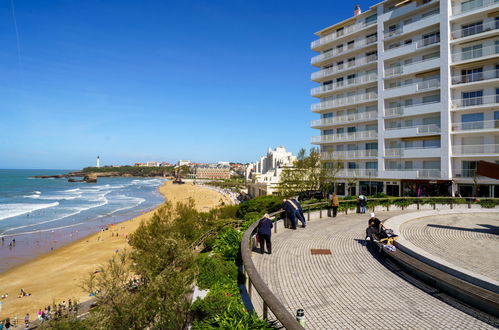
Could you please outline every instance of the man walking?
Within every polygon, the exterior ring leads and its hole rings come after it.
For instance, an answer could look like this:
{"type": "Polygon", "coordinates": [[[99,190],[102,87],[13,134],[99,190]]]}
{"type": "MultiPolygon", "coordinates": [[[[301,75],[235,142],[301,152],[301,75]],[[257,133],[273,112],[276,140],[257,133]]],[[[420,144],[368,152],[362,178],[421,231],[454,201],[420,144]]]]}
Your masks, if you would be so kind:
{"type": "Polygon", "coordinates": [[[339,200],[336,194],[337,193],[333,193],[331,201],[331,204],[333,215],[331,216],[336,217],[338,208],[339,206],[339,200]]]}
{"type": "Polygon", "coordinates": [[[271,245],[271,234],[273,226],[272,220],[270,219],[268,214],[267,213],[259,220],[258,229],[258,238],[260,246],[260,253],[264,255],[264,243],[266,244],[267,248],[267,253],[270,254],[272,250],[271,245]]]}
{"type": "Polygon", "coordinates": [[[292,205],[289,199],[284,199],[282,208],[286,211],[287,216],[290,220],[291,222],[291,226],[290,228],[294,230],[296,229],[296,220],[295,209],[292,205]]]}
{"type": "Polygon", "coordinates": [[[301,205],[300,204],[295,198],[293,198],[289,200],[295,212],[295,217],[299,219],[302,224],[303,229],[304,228],[306,227],[306,223],[301,205]]]}

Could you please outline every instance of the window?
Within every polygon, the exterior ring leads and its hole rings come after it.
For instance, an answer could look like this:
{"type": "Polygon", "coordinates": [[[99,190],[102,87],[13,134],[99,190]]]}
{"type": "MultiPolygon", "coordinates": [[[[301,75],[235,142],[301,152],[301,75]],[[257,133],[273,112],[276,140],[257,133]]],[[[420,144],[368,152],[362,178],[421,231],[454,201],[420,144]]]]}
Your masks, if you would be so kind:
{"type": "Polygon", "coordinates": [[[499,16],[497,17],[495,17],[495,29],[499,29],[499,16]]]}
{"type": "Polygon", "coordinates": [[[377,51],[372,51],[374,52],[367,52],[366,54],[367,62],[371,62],[377,60],[377,51]]]}
{"type": "Polygon", "coordinates": [[[437,43],[440,41],[440,32],[434,32],[432,33],[423,35],[422,44],[422,46],[426,46],[437,43]]]}
{"type": "Polygon", "coordinates": [[[348,67],[352,67],[355,66],[355,57],[351,58],[350,57],[347,61],[348,67]]]}
{"type": "Polygon", "coordinates": [[[338,151],[344,151],[344,145],[336,145],[335,150],[338,151]]]}
{"type": "Polygon", "coordinates": [[[339,53],[343,52],[343,45],[339,45],[335,48],[337,49],[337,53],[339,53]]]}
{"type": "Polygon", "coordinates": [[[334,129],[326,129],[328,130],[323,130],[322,133],[322,135],[333,135],[334,133],[334,129]]]}
{"type": "Polygon", "coordinates": [[[476,113],[472,114],[465,114],[461,115],[461,128],[464,130],[483,129],[484,125],[483,121],[484,119],[484,113],[476,113]]]}
{"type": "Polygon", "coordinates": [[[465,83],[484,80],[483,79],[483,68],[477,68],[473,69],[465,69],[461,71],[461,79],[462,77],[461,83],[465,83]]]}
{"type": "Polygon", "coordinates": [[[347,49],[349,49],[349,50],[354,48],[355,41],[353,39],[351,42],[350,40],[347,44],[347,49]]]}
{"type": "Polygon", "coordinates": [[[437,140],[423,140],[423,148],[440,148],[441,144],[439,139],[435,139],[437,140]]]}
{"type": "Polygon", "coordinates": [[[413,105],[413,100],[411,99],[406,99],[404,102],[404,107],[409,107],[413,105]]]}
{"type": "Polygon", "coordinates": [[[333,118],[333,113],[331,112],[329,113],[322,114],[322,118],[325,119],[329,118],[333,118]]]}
{"type": "Polygon", "coordinates": [[[408,39],[404,41],[404,44],[407,45],[412,44],[412,39],[408,39]]]}
{"type": "Polygon", "coordinates": [[[464,92],[462,94],[462,106],[470,106],[479,105],[483,104],[483,92],[481,89],[480,91],[464,92]]]}
{"type": "Polygon", "coordinates": [[[440,94],[436,94],[434,95],[424,96],[422,99],[423,104],[428,103],[433,103],[440,102],[440,94]]]}
{"type": "Polygon", "coordinates": [[[471,47],[463,47],[462,50],[462,60],[466,60],[475,58],[483,56],[482,55],[482,44],[478,44],[480,45],[469,46],[471,47]]]}
{"type": "Polygon", "coordinates": [[[369,16],[365,18],[365,25],[367,25],[375,23],[377,20],[377,15],[375,14],[370,16],[369,16]]]}
{"type": "Polygon", "coordinates": [[[436,52],[432,53],[425,55],[422,56],[422,60],[424,61],[436,58],[439,58],[440,56],[440,52],[436,52]]]}
{"type": "Polygon", "coordinates": [[[336,83],[337,87],[339,87],[343,86],[343,82],[344,78],[342,77],[336,79],[336,83]]]}
{"type": "Polygon", "coordinates": [[[462,176],[465,177],[473,177],[475,176],[478,163],[478,161],[462,161],[462,176]]]}
{"type": "Polygon", "coordinates": [[[413,169],[413,161],[405,161],[404,166],[404,167],[406,170],[410,170],[413,169]]]}
{"type": "Polygon", "coordinates": [[[344,33],[344,29],[343,27],[336,30],[336,36],[339,37],[343,35],[344,33]]]}
{"type": "Polygon", "coordinates": [[[408,65],[412,63],[413,62],[412,58],[410,59],[408,59],[404,60],[404,65],[408,65]]]}
{"type": "Polygon", "coordinates": [[[356,169],[357,167],[357,163],[353,162],[348,162],[348,169],[356,169]]]}
{"type": "Polygon", "coordinates": [[[366,143],[365,145],[365,149],[368,150],[377,150],[378,148],[378,143],[366,143]]]}
{"type": "Polygon", "coordinates": [[[422,18],[423,18],[435,15],[439,13],[439,9],[435,9],[435,10],[430,11],[422,14],[422,18]]]}
{"type": "Polygon", "coordinates": [[[348,127],[347,130],[348,133],[355,133],[356,131],[356,127],[348,127]]]}
{"type": "Polygon", "coordinates": [[[375,34],[371,34],[366,36],[366,40],[367,44],[369,44],[377,41],[377,33],[373,33],[375,34]]]}
{"type": "Polygon", "coordinates": [[[356,74],[352,74],[347,76],[348,84],[352,84],[355,83],[356,74]]]}
{"type": "Polygon", "coordinates": [[[469,0],[461,3],[461,11],[464,12],[476,9],[482,7],[483,3],[483,0],[469,0]]]}
{"type": "Polygon", "coordinates": [[[378,168],[378,163],[376,162],[367,162],[365,163],[366,169],[368,169],[377,170],[378,168]]]}
{"type": "Polygon", "coordinates": [[[343,68],[343,63],[344,63],[343,61],[339,61],[338,63],[337,61],[337,70],[342,70],[343,68]]]}
{"type": "Polygon", "coordinates": [[[349,151],[353,151],[358,150],[358,145],[356,144],[351,144],[347,145],[347,150],[349,151]]]}
{"type": "Polygon", "coordinates": [[[495,128],[499,128],[499,111],[495,111],[494,114],[494,126],[495,128]]]}
{"type": "Polygon", "coordinates": [[[462,37],[464,37],[476,34],[483,32],[483,23],[484,22],[481,21],[477,22],[469,24],[465,24],[461,26],[462,32],[462,37]]]}
{"type": "Polygon", "coordinates": [[[337,128],[337,134],[339,135],[344,134],[345,131],[344,128],[337,128]]]}
{"type": "Polygon", "coordinates": [[[423,169],[440,169],[440,161],[423,161],[423,169]]]}

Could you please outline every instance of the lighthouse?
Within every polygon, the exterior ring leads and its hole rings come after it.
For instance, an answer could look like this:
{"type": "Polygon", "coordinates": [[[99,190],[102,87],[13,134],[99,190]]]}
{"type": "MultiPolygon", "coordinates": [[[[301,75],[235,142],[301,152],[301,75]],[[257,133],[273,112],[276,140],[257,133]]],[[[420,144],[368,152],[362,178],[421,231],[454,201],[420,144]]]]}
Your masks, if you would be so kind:
{"type": "Polygon", "coordinates": [[[100,158],[101,157],[97,156],[96,165],[97,168],[100,168],[100,158]]]}

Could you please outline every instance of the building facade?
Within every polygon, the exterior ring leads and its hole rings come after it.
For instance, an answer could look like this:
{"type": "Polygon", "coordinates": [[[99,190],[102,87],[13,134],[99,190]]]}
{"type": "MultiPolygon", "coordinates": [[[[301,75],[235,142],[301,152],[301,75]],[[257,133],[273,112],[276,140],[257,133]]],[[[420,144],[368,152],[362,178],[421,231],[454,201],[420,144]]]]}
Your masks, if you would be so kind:
{"type": "Polygon", "coordinates": [[[292,153],[286,151],[285,147],[281,146],[273,150],[269,148],[265,156],[260,157],[259,161],[249,164],[246,169],[246,175],[248,194],[252,197],[256,197],[266,195],[271,195],[277,192],[277,188],[282,170],[286,167],[292,166],[296,158],[292,153]]]}
{"type": "Polygon", "coordinates": [[[312,89],[311,94],[320,100],[310,108],[321,117],[312,121],[311,126],[320,130],[320,135],[312,137],[312,143],[320,146],[323,166],[340,169],[332,172],[337,179],[339,194],[371,194],[382,192],[392,195],[421,196],[449,195],[454,194],[499,197],[499,181],[476,175],[477,161],[482,160],[499,163],[499,0],[387,0],[374,5],[365,12],[356,11],[354,16],[316,33],[319,39],[312,41],[311,48],[318,53],[310,62],[319,69],[312,74],[312,80],[321,85],[312,89]]]}
{"type": "Polygon", "coordinates": [[[196,166],[194,170],[195,178],[198,179],[230,179],[231,177],[231,170],[229,166],[225,166],[215,165],[211,166],[209,165],[205,165],[203,166],[196,166]]]}

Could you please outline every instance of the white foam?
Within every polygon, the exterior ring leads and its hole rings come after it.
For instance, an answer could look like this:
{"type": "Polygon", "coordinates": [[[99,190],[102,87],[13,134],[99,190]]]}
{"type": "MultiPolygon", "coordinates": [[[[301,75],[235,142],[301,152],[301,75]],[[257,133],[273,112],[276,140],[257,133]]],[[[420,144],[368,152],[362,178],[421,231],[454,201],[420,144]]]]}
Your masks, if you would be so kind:
{"type": "Polygon", "coordinates": [[[2,220],[29,213],[38,210],[42,209],[49,208],[59,205],[58,201],[53,203],[41,204],[16,203],[4,204],[0,204],[0,220],[2,220]]]}

